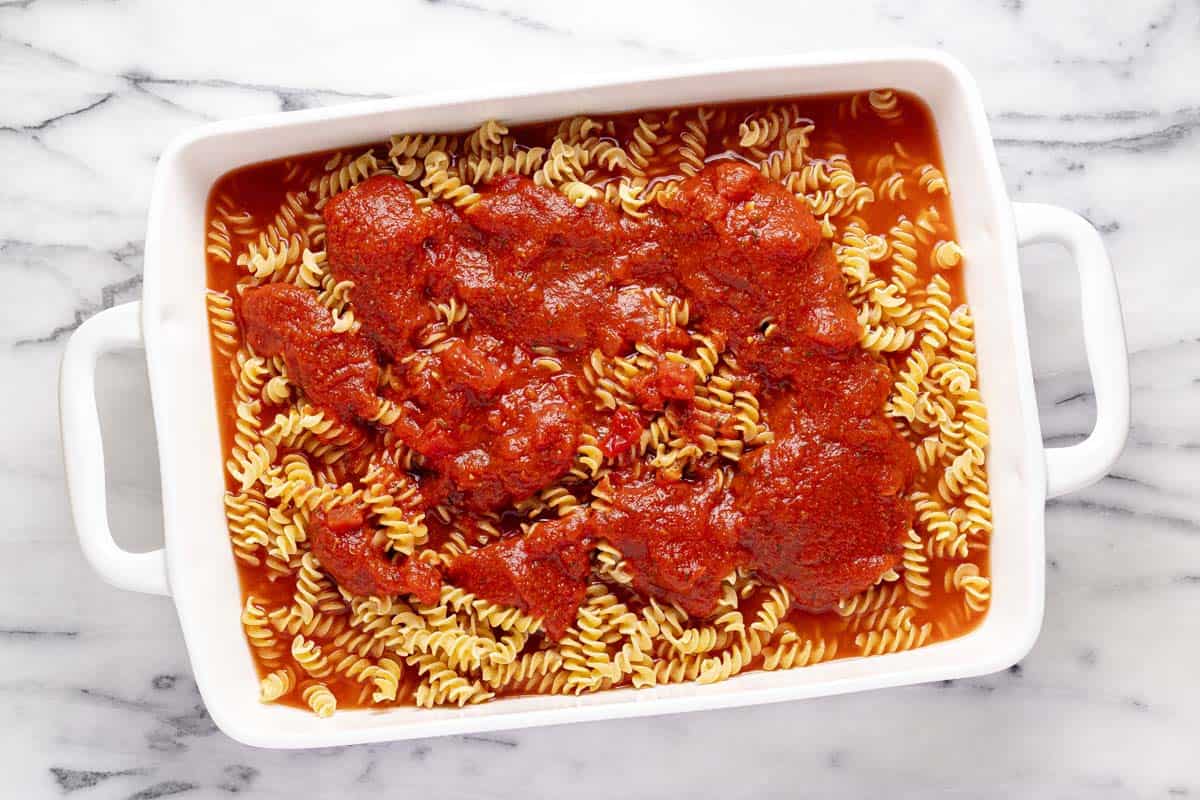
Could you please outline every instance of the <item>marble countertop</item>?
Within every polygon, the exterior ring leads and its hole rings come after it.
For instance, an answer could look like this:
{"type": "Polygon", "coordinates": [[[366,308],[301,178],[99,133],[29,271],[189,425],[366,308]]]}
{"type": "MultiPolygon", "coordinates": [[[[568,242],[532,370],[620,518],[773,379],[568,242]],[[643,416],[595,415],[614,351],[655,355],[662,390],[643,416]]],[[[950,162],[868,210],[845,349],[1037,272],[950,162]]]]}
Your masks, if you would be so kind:
{"type": "MultiPolygon", "coordinates": [[[[0,424],[0,680],[0,770],[13,798],[298,797],[553,797],[796,796],[1147,797],[1200,795],[1200,486],[1200,271],[1195,267],[1195,206],[1186,190],[1200,187],[1200,5],[1180,0],[1096,4],[1006,0],[949,7],[906,0],[828,3],[822,12],[772,0],[743,15],[723,3],[593,3],[582,12],[530,0],[459,0],[323,4],[218,2],[0,0],[0,370],[6,390],[0,424]],[[312,752],[261,752],[234,743],[215,728],[198,697],[170,600],[121,592],[100,582],[81,557],[66,507],[56,417],[56,370],[67,335],[88,315],[139,296],[146,210],[156,158],[174,135],[209,120],[446,87],[520,81],[547,69],[570,74],[833,46],[941,46],[964,61],[981,83],[1011,196],[1079,210],[1100,227],[1118,271],[1131,352],[1133,427],[1128,448],[1109,479],[1047,506],[1047,614],[1041,639],[1021,665],[989,677],[757,708],[312,752]]],[[[1052,248],[1022,251],[1028,319],[1045,434],[1066,442],[1088,431],[1094,413],[1070,268],[1052,248]]],[[[109,451],[111,519],[124,545],[148,549],[161,535],[154,437],[140,352],[107,360],[98,383],[109,451]]]]}

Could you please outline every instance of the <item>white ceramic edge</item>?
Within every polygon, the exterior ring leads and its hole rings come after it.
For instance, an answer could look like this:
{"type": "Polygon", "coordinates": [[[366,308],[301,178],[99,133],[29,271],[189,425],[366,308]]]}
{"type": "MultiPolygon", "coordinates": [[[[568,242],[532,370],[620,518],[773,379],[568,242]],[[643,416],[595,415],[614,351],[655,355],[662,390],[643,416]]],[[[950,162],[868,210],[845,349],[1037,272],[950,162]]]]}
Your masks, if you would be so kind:
{"type": "MultiPolygon", "coordinates": [[[[249,745],[282,748],[326,746],[668,713],[764,703],[975,675],[1002,669],[1026,655],[1040,631],[1044,599],[1044,510],[1046,478],[1023,312],[1012,217],[982,102],[973,80],[959,63],[941,52],[920,50],[840,51],[785,59],[762,59],[639,72],[588,83],[584,88],[778,68],[866,65],[902,61],[931,65],[945,72],[965,97],[965,112],[991,203],[1002,222],[994,241],[1007,276],[1004,309],[1013,321],[1009,346],[1015,361],[1024,468],[1023,512],[1029,526],[1024,558],[1031,584],[1019,632],[1000,640],[986,654],[961,664],[941,663],[939,658],[954,642],[887,656],[838,662],[847,678],[745,691],[746,682],[694,689],[679,695],[669,687],[641,692],[629,702],[589,705],[565,701],[557,707],[477,716],[440,717],[426,722],[380,723],[373,727],[333,726],[322,729],[282,723],[299,722],[297,717],[282,717],[270,727],[247,723],[232,709],[210,702],[209,711],[217,725],[232,737],[249,745]]],[[[173,174],[189,147],[205,139],[321,121],[350,120],[363,115],[463,103],[482,103],[498,94],[494,90],[478,96],[467,92],[361,103],[213,124],[181,136],[164,153],[157,172],[148,223],[143,294],[143,327],[154,413],[158,434],[169,573],[181,579],[189,566],[184,550],[173,545],[180,523],[175,513],[181,491],[186,491],[168,467],[176,461],[176,433],[168,387],[177,365],[170,362],[157,315],[164,265],[161,223],[173,174]]],[[[177,597],[179,615],[201,693],[208,702],[212,687],[197,649],[203,640],[190,592],[177,597]]],[[[537,92],[513,92],[508,96],[534,96],[566,87],[539,81],[537,92]]]]}

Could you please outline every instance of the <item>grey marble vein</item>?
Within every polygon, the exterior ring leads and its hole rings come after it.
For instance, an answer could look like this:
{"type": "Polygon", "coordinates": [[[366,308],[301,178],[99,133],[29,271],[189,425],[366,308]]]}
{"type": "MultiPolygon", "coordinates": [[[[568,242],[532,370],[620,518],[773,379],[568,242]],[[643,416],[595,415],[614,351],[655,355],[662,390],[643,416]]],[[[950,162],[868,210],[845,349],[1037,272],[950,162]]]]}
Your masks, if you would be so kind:
{"type": "MultiPolygon", "coordinates": [[[[1200,272],[1195,265],[1194,197],[1200,181],[1200,6],[1183,0],[1119,4],[1014,0],[961,4],[881,0],[819,4],[766,0],[758,4],[609,2],[584,6],[528,0],[457,0],[261,6],[222,0],[191,4],[65,0],[0,0],[0,296],[0,366],[6,407],[0,423],[0,667],[2,796],[15,798],[414,797],[810,797],[1131,798],[1200,796],[1200,645],[1200,272]],[[993,676],[766,707],[307,752],[271,752],[246,749],[219,733],[199,698],[170,601],[111,590],[84,563],[65,506],[56,417],[56,371],[66,337],[88,316],[139,296],[147,204],[156,159],[172,137],[204,121],[441,89],[527,83],[547,70],[580,76],[701,59],[780,54],[845,44],[941,46],[964,61],[980,82],[1008,189],[1014,199],[1055,203],[1078,210],[1101,229],[1119,275],[1131,354],[1133,426],[1128,447],[1110,477],[1048,504],[1046,624],[1037,645],[1019,665],[993,676]]],[[[1043,428],[1051,445],[1077,442],[1090,428],[1096,411],[1084,353],[1074,272],[1053,247],[1022,250],[1024,294],[1043,428]]],[[[160,537],[159,490],[144,367],[133,352],[108,359],[97,378],[108,451],[110,518],[121,542],[145,550],[160,537]]]]}

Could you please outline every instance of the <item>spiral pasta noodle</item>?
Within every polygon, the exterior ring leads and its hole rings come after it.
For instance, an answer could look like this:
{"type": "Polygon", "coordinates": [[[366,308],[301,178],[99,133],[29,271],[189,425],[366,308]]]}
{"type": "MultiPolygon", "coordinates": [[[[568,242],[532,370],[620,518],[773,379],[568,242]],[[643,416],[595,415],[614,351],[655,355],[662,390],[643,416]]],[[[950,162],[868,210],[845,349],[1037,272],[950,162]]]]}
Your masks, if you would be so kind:
{"type": "Polygon", "coordinates": [[[480,195],[454,171],[450,167],[449,157],[443,151],[432,151],[425,157],[424,166],[425,175],[421,180],[421,186],[429,192],[429,198],[445,200],[460,208],[468,207],[479,201],[480,195]]]}
{"type": "Polygon", "coordinates": [[[793,631],[789,631],[779,638],[779,642],[763,650],[762,668],[769,671],[781,669],[790,669],[807,666],[829,660],[836,656],[838,644],[837,639],[811,638],[803,638],[793,631]]]}
{"type": "Polygon", "coordinates": [[[293,690],[296,680],[294,671],[289,667],[285,667],[273,671],[260,680],[260,701],[266,703],[274,702],[287,695],[293,690]]]}
{"type": "Polygon", "coordinates": [[[308,191],[316,195],[316,209],[323,208],[330,198],[350,188],[378,171],[379,163],[373,152],[368,151],[355,158],[340,154],[326,163],[324,175],[313,180],[308,191]]]}
{"type": "Polygon", "coordinates": [[[302,690],[302,697],[304,702],[318,717],[325,718],[332,716],[337,709],[337,698],[324,683],[315,682],[308,685],[302,690]]]}
{"type": "MultiPolygon", "coordinates": [[[[802,668],[840,658],[896,653],[960,635],[979,623],[992,600],[987,556],[993,531],[988,468],[990,433],[979,377],[975,322],[962,293],[962,272],[971,264],[952,227],[949,182],[928,142],[917,141],[905,125],[925,113],[913,97],[878,89],[838,98],[648,111],[622,116],[581,115],[524,127],[489,119],[473,130],[441,133],[401,132],[380,144],[289,161],[275,170],[278,189],[267,203],[246,203],[232,184],[215,189],[203,241],[211,273],[220,277],[205,294],[217,388],[226,410],[224,507],[233,558],[247,586],[240,617],[259,670],[259,699],[302,706],[322,717],[347,708],[411,705],[462,707],[522,692],[580,695],[616,688],[728,680],[746,671],[802,668]],[[621,477],[651,475],[683,481],[705,474],[723,491],[737,488],[740,473],[788,430],[779,426],[770,391],[739,363],[747,358],[712,322],[713,309],[682,287],[666,285],[623,297],[660,325],[662,338],[585,351],[577,389],[595,409],[567,451],[570,468],[499,512],[466,512],[451,499],[427,498],[430,457],[406,428],[408,389],[480,330],[487,302],[463,291],[429,292],[413,336],[413,353],[379,365],[375,406],[358,421],[345,422],[310,399],[296,363],[254,352],[240,325],[242,296],[249,288],[284,282],[311,294],[328,313],[333,336],[363,336],[371,331],[361,292],[327,256],[323,211],[331,199],[382,173],[404,182],[428,219],[472,219],[483,200],[517,176],[572,213],[650,222],[674,208],[685,180],[728,158],[746,162],[810,209],[860,324],[859,345],[889,376],[884,414],[913,449],[912,523],[877,582],[818,613],[802,611],[785,587],[743,568],[724,579],[712,615],[699,619],[653,593],[614,535],[591,538],[580,558],[588,589],[571,625],[556,640],[538,616],[443,583],[433,604],[409,595],[367,598],[341,587],[314,551],[315,519],[340,514],[362,519],[362,535],[393,565],[430,565],[444,577],[456,560],[500,539],[537,536],[590,515],[620,511],[621,477]],[[610,420],[640,410],[641,394],[666,369],[683,372],[695,395],[686,411],[667,403],[646,412],[619,447],[610,420]]],[[[523,363],[547,379],[567,380],[575,362],[561,350],[538,343],[523,363]]],[[[777,345],[794,321],[773,308],[754,319],[753,341],[777,345]]]]}

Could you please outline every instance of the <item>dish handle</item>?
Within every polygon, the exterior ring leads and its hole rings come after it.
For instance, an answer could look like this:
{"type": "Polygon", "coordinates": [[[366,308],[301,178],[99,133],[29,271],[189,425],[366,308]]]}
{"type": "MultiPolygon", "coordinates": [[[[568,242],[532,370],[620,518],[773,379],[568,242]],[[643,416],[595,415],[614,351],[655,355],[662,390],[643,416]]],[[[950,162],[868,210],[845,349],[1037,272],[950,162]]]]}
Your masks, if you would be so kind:
{"type": "Polygon", "coordinates": [[[1013,207],[1019,244],[1054,242],[1065,246],[1073,258],[1080,278],[1082,323],[1087,356],[1093,384],[1096,408],[1095,427],[1084,440],[1071,446],[1046,448],[1047,497],[1052,498],[1090,485],[1105,475],[1118,458],[1124,446],[1130,425],[1130,386],[1128,372],[1128,356],[1115,273],[1098,230],[1078,214],[1058,206],[1030,203],[1014,203],[1013,207]]]}
{"type": "Polygon", "coordinates": [[[169,596],[165,556],[162,548],[150,552],[136,553],[122,549],[113,538],[108,519],[103,444],[95,394],[95,373],[99,357],[107,353],[142,346],[139,302],[132,302],[104,310],[85,321],[70,337],[62,360],[59,391],[61,432],[69,500],[76,529],[83,552],[94,569],[109,583],[119,588],[169,596]]]}

